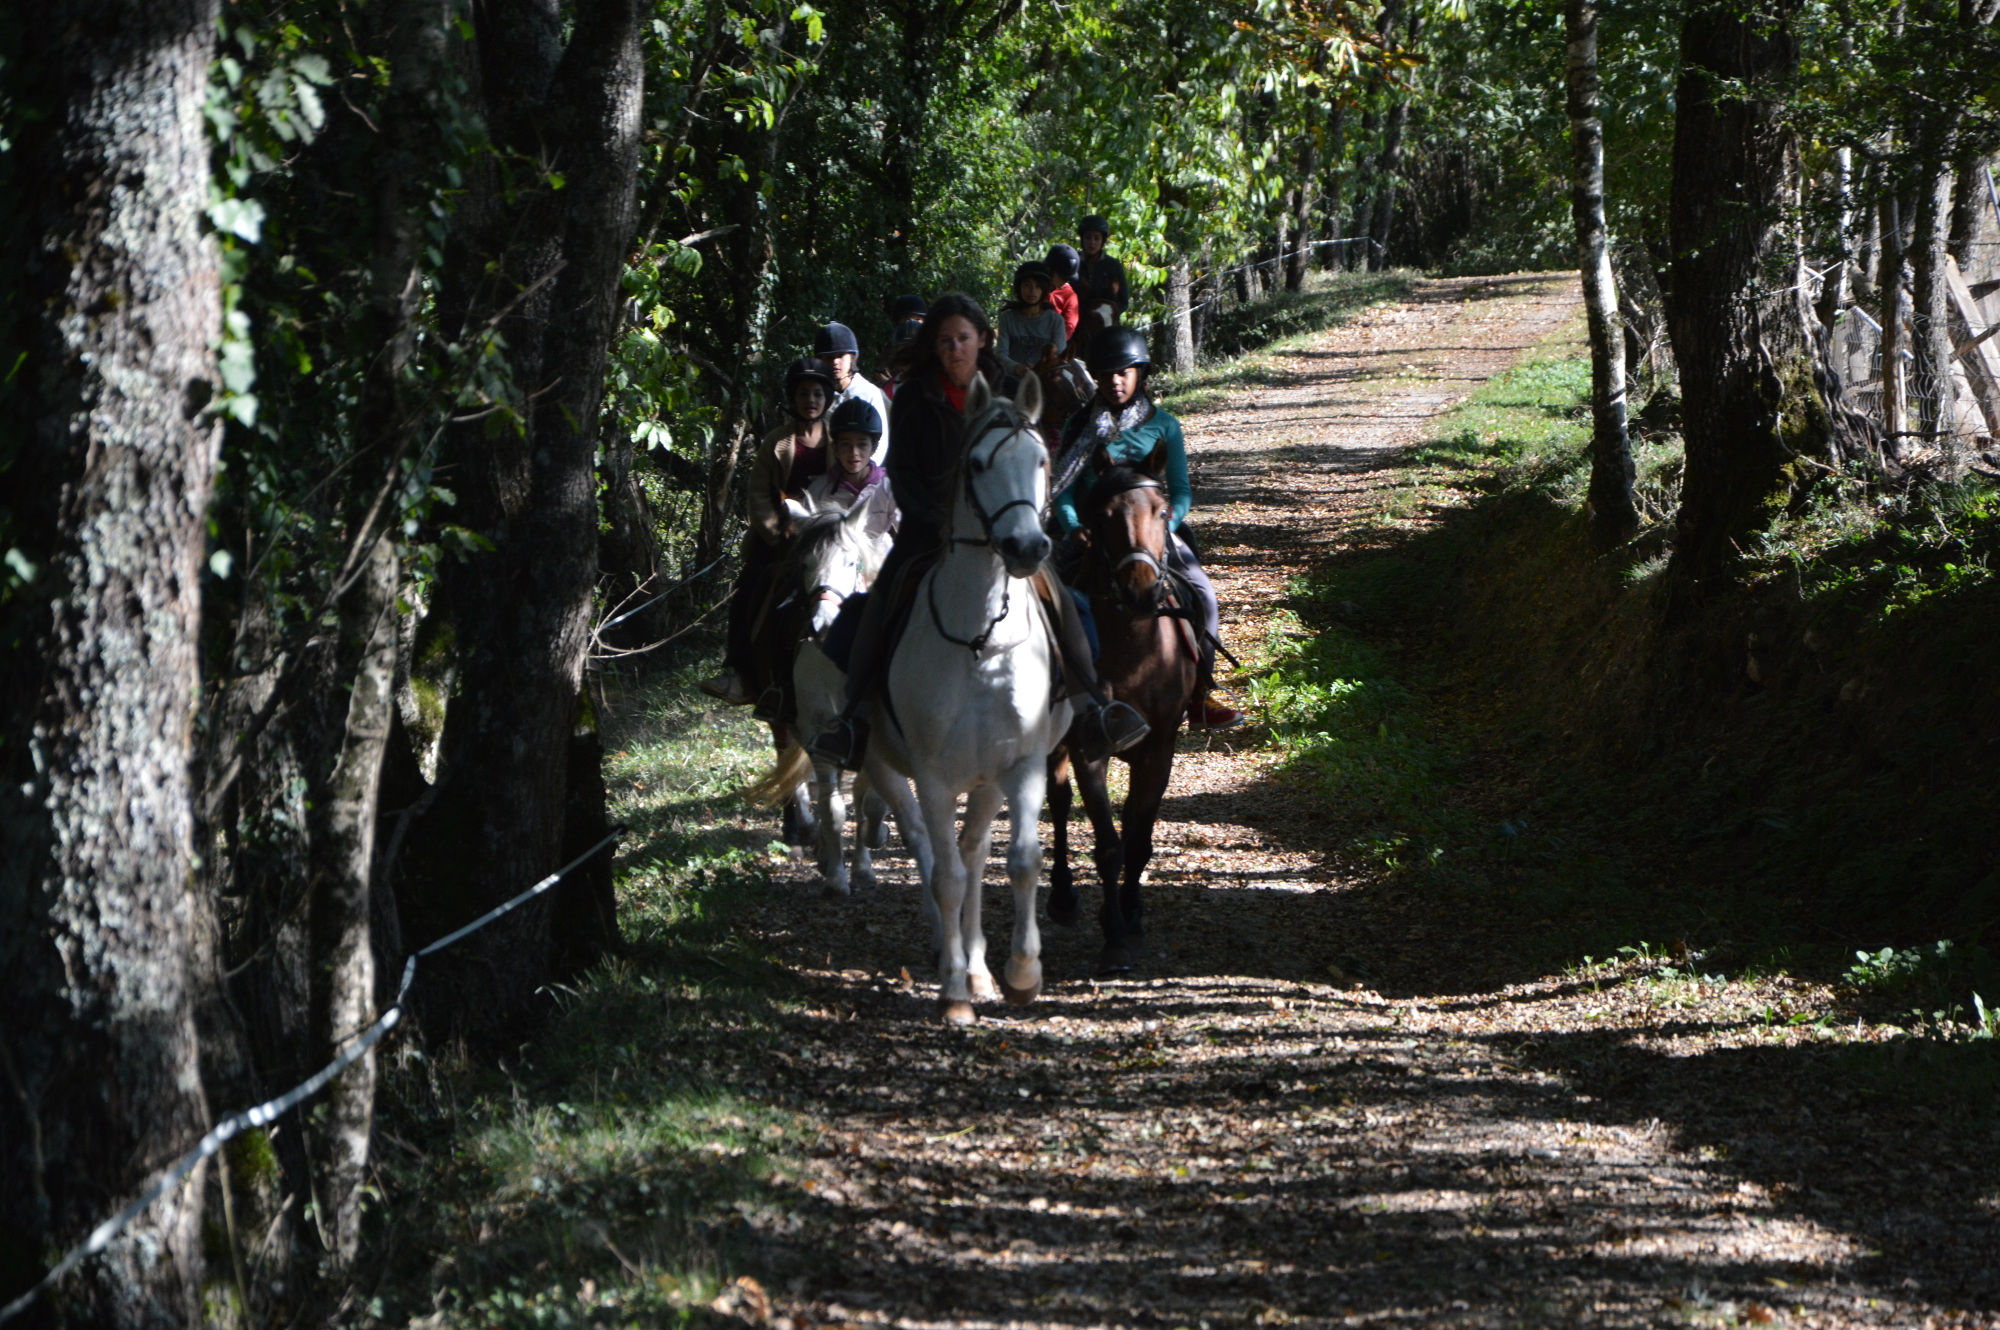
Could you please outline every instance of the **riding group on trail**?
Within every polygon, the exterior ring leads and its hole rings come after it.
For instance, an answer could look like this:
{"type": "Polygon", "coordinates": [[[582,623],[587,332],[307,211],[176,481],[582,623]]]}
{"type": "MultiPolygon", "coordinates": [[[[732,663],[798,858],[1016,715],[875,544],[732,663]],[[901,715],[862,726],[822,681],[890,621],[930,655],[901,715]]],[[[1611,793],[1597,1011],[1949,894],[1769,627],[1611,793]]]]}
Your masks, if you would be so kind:
{"type": "Polygon", "coordinates": [[[752,793],[784,805],[788,840],[814,841],[828,890],[849,891],[840,772],[851,770],[863,824],[854,842],[853,880],[868,883],[890,811],[917,864],[939,969],[945,1019],[970,1022],[975,1000],[1031,1001],[1042,985],[1034,901],[1042,865],[1037,819],[1053,779],[1056,854],[1050,917],[1073,923],[1080,909],[1066,854],[1072,768],[1092,823],[1104,891],[1102,972],[1126,971],[1144,950],[1140,885],[1182,722],[1221,729],[1242,719],[1213,693],[1220,614],[1185,524],[1192,500],[1182,427],[1147,394],[1150,359],[1143,333],[1118,325],[1129,298],[1123,267],[1105,251],[1110,224],[1094,215],[1080,224],[1081,253],[1064,244],[1019,269],[996,329],[970,296],[901,297],[891,308],[895,342],[879,385],[858,373],[854,333],[830,322],[784,378],[785,421],[761,438],[749,472],[749,528],[730,612],[725,670],[701,688],[770,722],[781,759],[752,793]],[[980,895],[993,819],[1005,803],[1012,824],[1006,865],[1015,900],[1013,935],[997,982],[986,963],[980,895]],[[1116,754],[1132,768],[1121,837],[1106,790],[1107,761],[1116,754]]]}

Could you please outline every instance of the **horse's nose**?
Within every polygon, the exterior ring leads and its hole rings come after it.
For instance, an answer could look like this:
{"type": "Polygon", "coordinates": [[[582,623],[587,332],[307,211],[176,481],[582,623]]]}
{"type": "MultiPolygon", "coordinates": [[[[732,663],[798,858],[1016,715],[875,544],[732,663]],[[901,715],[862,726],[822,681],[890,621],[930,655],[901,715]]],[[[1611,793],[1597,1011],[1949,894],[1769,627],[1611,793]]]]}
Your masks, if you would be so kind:
{"type": "Polygon", "coordinates": [[[1052,548],[1051,541],[1045,533],[1038,531],[1028,535],[1011,535],[1003,538],[999,543],[1003,558],[1010,564],[1018,567],[1030,564],[1039,564],[1047,558],[1052,548]]]}

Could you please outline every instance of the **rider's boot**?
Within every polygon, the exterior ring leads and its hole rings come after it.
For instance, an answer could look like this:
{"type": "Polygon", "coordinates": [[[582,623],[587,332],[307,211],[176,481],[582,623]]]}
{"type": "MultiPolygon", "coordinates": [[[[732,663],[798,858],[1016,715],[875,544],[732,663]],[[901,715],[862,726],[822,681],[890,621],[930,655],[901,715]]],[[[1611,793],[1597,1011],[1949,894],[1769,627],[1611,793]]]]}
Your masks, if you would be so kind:
{"type": "Polygon", "coordinates": [[[709,695],[732,705],[746,705],[754,700],[738,671],[733,668],[726,668],[717,675],[698,681],[698,688],[709,695]]]}
{"type": "Polygon", "coordinates": [[[1080,760],[1098,761],[1139,744],[1150,732],[1151,726],[1137,710],[1126,703],[1107,699],[1098,680],[1087,635],[1074,602],[1051,570],[1044,574],[1056,594],[1045,602],[1053,613],[1064,671],[1092,701],[1077,716],[1070,731],[1072,755],[1080,760]]]}
{"type": "Polygon", "coordinates": [[[1226,729],[1241,723],[1245,713],[1221,700],[1214,688],[1197,690],[1190,704],[1189,719],[1193,726],[1210,729],[1226,729]]]}

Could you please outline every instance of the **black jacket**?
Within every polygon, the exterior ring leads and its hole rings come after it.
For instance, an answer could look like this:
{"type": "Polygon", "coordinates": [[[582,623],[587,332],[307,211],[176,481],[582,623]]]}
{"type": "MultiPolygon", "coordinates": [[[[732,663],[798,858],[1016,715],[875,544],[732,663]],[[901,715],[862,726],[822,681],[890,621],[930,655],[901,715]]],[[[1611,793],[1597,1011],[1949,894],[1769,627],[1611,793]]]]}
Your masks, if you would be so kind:
{"type": "Polygon", "coordinates": [[[1129,304],[1130,292],[1122,264],[1108,254],[1100,254],[1094,259],[1085,256],[1081,261],[1078,275],[1071,284],[1078,291],[1081,310],[1085,311],[1101,303],[1110,303],[1117,314],[1122,315],[1129,304]]]}
{"type": "MultiPolygon", "coordinates": [[[[949,405],[935,373],[922,373],[920,378],[907,378],[900,384],[891,405],[890,432],[895,442],[886,466],[902,522],[899,539],[914,535],[935,538],[947,523],[955,496],[949,490],[963,448],[963,416],[949,405]]],[[[980,370],[991,389],[1001,381],[1002,368],[990,352],[981,351],[980,370]]]]}

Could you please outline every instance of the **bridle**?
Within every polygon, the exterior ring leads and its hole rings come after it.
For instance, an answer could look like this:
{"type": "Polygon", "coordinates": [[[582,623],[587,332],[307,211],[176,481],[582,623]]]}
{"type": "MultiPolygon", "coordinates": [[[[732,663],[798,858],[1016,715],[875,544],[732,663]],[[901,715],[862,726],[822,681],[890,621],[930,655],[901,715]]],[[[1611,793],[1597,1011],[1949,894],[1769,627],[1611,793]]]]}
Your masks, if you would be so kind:
{"type": "Polygon", "coordinates": [[[1010,410],[996,409],[990,412],[966,447],[963,491],[966,499],[980,523],[985,538],[977,539],[953,535],[950,543],[991,547],[994,522],[1016,506],[1035,508],[1039,514],[1040,506],[1033,498],[1014,498],[989,513],[981,501],[977,483],[979,476],[989,470],[1000,453],[1022,440],[1034,438],[1033,431],[1010,410]],[[1007,430],[1008,438],[992,451],[992,456],[982,459],[976,451],[979,445],[998,430],[1007,430]]]}
{"type": "MultiPolygon", "coordinates": [[[[1145,615],[1175,617],[1185,612],[1164,605],[1172,583],[1161,556],[1141,547],[1130,550],[1114,563],[1098,542],[1092,541],[1092,556],[1105,570],[1110,583],[1128,609],[1145,615]],[[1121,574],[1134,563],[1149,567],[1156,577],[1150,603],[1137,601],[1127,590],[1121,574]]],[[[1141,476],[1129,484],[1105,496],[1108,499],[1137,490],[1161,491],[1165,488],[1156,478],[1141,476]]]]}
{"type": "MultiPolygon", "coordinates": [[[[1027,507],[1040,512],[1040,505],[1032,498],[1015,498],[990,511],[984,506],[978,491],[977,478],[989,470],[1000,453],[1024,439],[1034,440],[1033,432],[1012,410],[993,409],[972,436],[965,452],[963,495],[980,523],[984,538],[949,536],[950,544],[992,547],[994,522],[1015,507],[1027,507]],[[1007,430],[1007,438],[983,459],[976,449],[997,430],[1007,430]]],[[[1011,575],[1005,580],[1000,608],[973,638],[960,638],[945,628],[935,596],[936,577],[927,578],[926,599],[935,630],[947,641],[968,648],[975,656],[985,649],[994,631],[1007,618],[1011,608],[1011,575]]]]}

